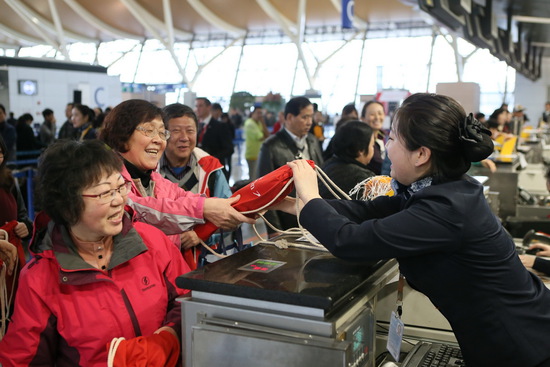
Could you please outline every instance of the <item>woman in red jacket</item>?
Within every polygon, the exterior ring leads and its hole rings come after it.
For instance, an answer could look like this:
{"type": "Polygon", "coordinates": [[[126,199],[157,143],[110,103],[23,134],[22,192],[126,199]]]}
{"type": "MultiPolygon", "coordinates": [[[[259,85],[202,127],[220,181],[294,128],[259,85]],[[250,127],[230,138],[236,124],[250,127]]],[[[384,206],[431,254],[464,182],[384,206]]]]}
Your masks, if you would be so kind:
{"type": "Polygon", "coordinates": [[[59,141],[47,148],[39,166],[37,192],[44,210],[35,220],[35,231],[30,248],[34,256],[22,270],[13,317],[5,337],[0,343],[0,366],[54,365],[61,366],[106,366],[108,358],[107,345],[115,338],[126,338],[114,359],[128,364],[135,356],[135,343],[146,344],[148,350],[162,350],[162,357],[175,363],[179,357],[180,305],[175,299],[185,292],[175,285],[176,277],[190,270],[178,252],[161,231],[142,222],[132,223],[130,216],[124,210],[130,185],[121,175],[122,163],[118,156],[96,139],[83,142],[59,141]]]}

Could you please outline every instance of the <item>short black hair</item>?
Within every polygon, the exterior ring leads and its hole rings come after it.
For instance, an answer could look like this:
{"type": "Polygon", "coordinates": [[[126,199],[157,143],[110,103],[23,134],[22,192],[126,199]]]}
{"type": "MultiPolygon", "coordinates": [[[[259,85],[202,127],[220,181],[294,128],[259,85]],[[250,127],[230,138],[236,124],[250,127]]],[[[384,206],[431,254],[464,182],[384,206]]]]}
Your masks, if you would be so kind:
{"type": "Polygon", "coordinates": [[[332,139],[334,154],[342,158],[354,159],[358,157],[360,151],[367,153],[368,152],[372,137],[373,131],[369,125],[359,120],[349,120],[338,129],[332,139]]]}
{"type": "Polygon", "coordinates": [[[197,102],[199,100],[203,100],[206,106],[211,106],[212,104],[210,100],[208,98],[204,97],[200,97],[196,98],[197,102]]]}
{"type": "Polygon", "coordinates": [[[47,118],[47,116],[50,116],[54,114],[53,110],[52,110],[48,108],[47,108],[43,110],[42,114],[44,118],[47,118]]]}
{"type": "Polygon", "coordinates": [[[212,106],[212,110],[216,110],[223,111],[223,110],[220,104],[218,103],[213,103],[212,106]]]}
{"type": "Polygon", "coordinates": [[[285,118],[289,113],[295,116],[298,116],[303,109],[308,106],[312,104],[308,98],[301,96],[299,97],[295,97],[291,99],[286,103],[284,112],[285,118]]]}
{"type": "Polygon", "coordinates": [[[186,105],[179,103],[174,103],[164,107],[162,110],[163,116],[163,121],[166,129],[168,127],[168,123],[170,119],[186,116],[194,120],[196,127],[198,127],[198,121],[197,117],[192,108],[186,105]]]}
{"type": "Polygon", "coordinates": [[[99,182],[103,175],[110,175],[122,170],[122,159],[101,141],[95,139],[79,141],[61,139],[51,144],[44,152],[39,160],[36,191],[38,203],[54,222],[62,225],[71,226],[78,222],[84,210],[85,204],[81,195],[83,190],[99,182]]]}

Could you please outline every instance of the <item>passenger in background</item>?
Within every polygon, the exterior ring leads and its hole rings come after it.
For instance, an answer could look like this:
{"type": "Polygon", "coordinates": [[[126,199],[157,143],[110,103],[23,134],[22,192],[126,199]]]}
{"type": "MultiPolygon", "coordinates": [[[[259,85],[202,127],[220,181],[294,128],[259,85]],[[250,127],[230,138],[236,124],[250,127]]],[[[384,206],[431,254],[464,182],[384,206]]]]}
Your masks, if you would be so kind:
{"type": "MultiPolygon", "coordinates": [[[[170,137],[167,141],[166,149],[159,163],[159,172],[165,178],[177,184],[182,188],[195,194],[202,194],[209,197],[229,198],[232,194],[227,180],[223,172],[223,166],[217,159],[196,146],[198,125],[197,117],[191,108],[178,102],[164,107],[163,112],[163,118],[166,129],[170,132],[170,137]]],[[[200,241],[196,233],[191,229],[180,235],[182,252],[186,261],[193,271],[201,263],[206,255],[205,250],[201,247],[196,248],[200,241]]],[[[219,239],[217,233],[212,242],[219,239]]]]}
{"type": "Polygon", "coordinates": [[[325,140],[324,131],[325,117],[322,112],[318,110],[314,112],[313,118],[313,122],[309,132],[313,134],[318,140],[322,152],[323,148],[323,144],[325,140]]]}
{"type": "MultiPolygon", "coordinates": [[[[295,159],[306,159],[314,161],[316,165],[321,166],[324,162],[319,144],[317,138],[309,132],[312,125],[313,113],[313,107],[310,100],[305,97],[294,97],[287,102],[285,106],[285,119],[284,128],[275,134],[269,137],[261,146],[258,161],[258,177],[263,176],[273,171],[295,159]]],[[[273,224],[276,228],[284,230],[295,227],[297,227],[296,217],[282,212],[268,211],[266,215],[267,220],[273,224]]],[[[275,232],[270,228],[268,231],[272,234],[275,232]]]]}
{"type": "Polygon", "coordinates": [[[373,100],[366,103],[363,107],[361,113],[361,120],[366,123],[372,128],[375,138],[374,155],[367,167],[376,175],[380,175],[382,170],[382,165],[385,158],[385,136],[383,130],[383,124],[386,116],[383,105],[377,101],[373,100]]]}
{"type": "Polygon", "coordinates": [[[230,159],[234,151],[233,140],[230,127],[213,117],[211,110],[212,108],[212,103],[206,98],[200,97],[196,99],[195,105],[197,117],[200,121],[199,126],[199,135],[198,146],[205,151],[215,157],[221,162],[225,162],[227,158],[230,159]]]}
{"type": "Polygon", "coordinates": [[[211,114],[213,119],[217,120],[221,120],[221,117],[223,113],[223,110],[220,104],[218,103],[212,103],[211,110],[211,114]]]}
{"type": "Polygon", "coordinates": [[[484,113],[479,112],[474,115],[474,116],[477,120],[483,124],[486,124],[486,117],[484,113]]]}
{"type": "Polygon", "coordinates": [[[358,112],[354,104],[350,103],[345,106],[342,110],[341,116],[339,120],[337,121],[335,126],[335,130],[338,130],[341,125],[350,120],[357,120],[359,117],[358,112]]]}
{"type": "MultiPolygon", "coordinates": [[[[535,249],[540,249],[536,254],[536,256],[527,254],[519,255],[521,261],[526,268],[535,270],[543,273],[550,276],[550,259],[545,259],[541,257],[550,257],[550,246],[542,243],[534,242],[529,247],[530,250],[535,249]]],[[[550,193],[550,169],[547,169],[545,174],[546,184],[546,188],[550,193]]]]}
{"type": "Polygon", "coordinates": [[[205,219],[224,229],[233,229],[243,222],[254,223],[255,221],[236,211],[230,204],[238,201],[239,197],[230,199],[208,198],[184,190],[174,183],[162,177],[156,170],[160,159],[166,147],[166,141],[170,136],[170,132],[165,129],[161,109],[147,101],[134,99],[125,101],[113,108],[106,118],[100,138],[124,159],[122,174],[125,180],[132,182],[128,205],[136,212],[137,218],[162,230],[179,249],[181,245],[181,234],[192,228],[195,224],[204,223],[205,219]]]}
{"type": "Polygon", "coordinates": [[[273,126],[271,133],[272,135],[276,133],[283,127],[284,123],[284,111],[279,111],[277,115],[278,116],[277,120],[273,126]]]}
{"type": "MultiPolygon", "coordinates": [[[[17,152],[32,151],[40,150],[43,146],[35,135],[34,131],[31,125],[34,119],[30,113],[25,113],[19,117],[16,127],[17,137],[17,152]]],[[[31,157],[26,157],[24,158],[28,159],[31,157]]]]}
{"type": "Polygon", "coordinates": [[[88,140],[97,138],[97,133],[93,126],[95,115],[92,109],[85,105],[79,104],[75,104],[72,109],[71,119],[74,129],[74,133],[73,138],[79,141],[88,140]]]}
{"type": "MultiPolygon", "coordinates": [[[[332,139],[334,153],[332,157],[324,163],[322,169],[335,184],[345,192],[349,194],[350,190],[354,188],[356,184],[375,175],[367,167],[374,153],[374,146],[375,142],[373,131],[368,125],[361,121],[355,120],[350,120],[337,131],[332,139]]],[[[322,198],[329,199],[334,198],[334,195],[326,188],[324,184],[319,183],[319,191],[322,198]]]]}
{"type": "MultiPolygon", "coordinates": [[[[229,116],[229,114],[225,112],[221,114],[220,121],[225,124],[228,127],[231,134],[231,139],[235,150],[236,127],[235,129],[235,127],[229,116]]],[[[232,168],[232,155],[230,156],[226,156],[224,162],[221,162],[225,167],[226,178],[228,181],[231,176],[232,168]]]]}
{"type": "Polygon", "coordinates": [[[13,221],[17,221],[14,231],[15,235],[21,239],[26,239],[32,232],[32,223],[28,216],[27,208],[21,194],[19,186],[13,176],[11,171],[6,165],[5,152],[7,151],[7,147],[2,137],[0,135],[0,223],[1,227],[13,221]]]}
{"type": "MultiPolygon", "coordinates": [[[[45,151],[39,166],[37,192],[44,210],[36,219],[37,230],[30,247],[34,256],[21,272],[13,316],[6,335],[0,342],[0,363],[4,366],[107,366],[108,345],[115,338],[122,337],[126,339],[117,351],[129,360],[136,359],[135,353],[144,350],[155,351],[155,364],[165,366],[167,360],[177,360],[180,353],[181,318],[180,303],[175,299],[187,292],[175,285],[176,277],[190,271],[177,250],[160,230],[141,222],[134,222],[124,210],[130,185],[121,175],[122,161],[101,142],[92,140],[80,143],[70,140],[62,140],[53,144],[45,151]]],[[[148,358],[140,353],[142,365],[147,365],[148,358]]]]}
{"type": "Polygon", "coordinates": [[[74,104],[69,102],[66,106],[65,111],[66,120],[61,127],[58,133],[58,139],[74,139],[75,134],[75,130],[72,121],[72,110],[74,106],[74,104]]]}
{"type": "Polygon", "coordinates": [[[39,138],[42,145],[46,147],[52,143],[55,139],[56,127],[56,121],[53,110],[47,108],[42,112],[43,118],[44,116],[44,121],[40,127],[39,138]]]}
{"type": "MultiPolygon", "coordinates": [[[[392,162],[391,174],[394,197],[381,196],[371,201],[323,200],[318,193],[317,177],[311,166],[301,159],[291,163],[296,191],[304,205],[300,213],[300,223],[336,257],[349,261],[364,262],[396,258],[402,274],[411,287],[425,294],[449,322],[458,342],[466,366],[533,367],[550,367],[550,291],[537,277],[526,270],[516,254],[515,244],[491,210],[484,196],[483,186],[465,174],[473,161],[480,161],[493,152],[493,145],[487,130],[450,97],[423,93],[410,95],[396,112],[387,145],[387,151],[392,162]]],[[[291,200],[283,200],[277,207],[291,212],[297,209],[291,200]]]]}
{"type": "MultiPolygon", "coordinates": [[[[359,119],[357,110],[354,104],[347,104],[342,110],[341,117],[337,120],[335,120],[335,132],[348,121],[355,120],[359,119]]],[[[323,159],[326,160],[330,159],[332,157],[333,153],[332,141],[329,141],[327,146],[323,153],[323,159]]]]}
{"type": "Polygon", "coordinates": [[[542,122],[546,123],[550,123],[550,101],[547,101],[545,104],[545,109],[542,114],[542,119],[541,117],[542,122]]]}
{"type": "Polygon", "coordinates": [[[259,152],[263,141],[269,136],[269,132],[265,123],[263,113],[264,111],[260,106],[255,106],[249,118],[245,121],[244,126],[245,152],[245,158],[248,164],[249,176],[249,180],[254,180],[258,178],[257,163],[259,152]]]}
{"type": "Polygon", "coordinates": [[[102,129],[104,120],[106,115],[100,107],[95,107],[93,110],[94,114],[94,118],[93,127],[96,131],[96,135],[99,136],[101,129],[102,129]]]}
{"type": "Polygon", "coordinates": [[[5,161],[16,160],[16,149],[17,137],[16,128],[7,122],[6,116],[7,118],[5,107],[0,103],[0,135],[3,139],[6,147],[3,151],[5,161]]]}
{"type": "Polygon", "coordinates": [[[490,116],[488,122],[488,126],[495,126],[493,122],[496,122],[496,130],[500,133],[511,133],[508,125],[510,114],[506,109],[502,108],[497,108],[490,116]]]}

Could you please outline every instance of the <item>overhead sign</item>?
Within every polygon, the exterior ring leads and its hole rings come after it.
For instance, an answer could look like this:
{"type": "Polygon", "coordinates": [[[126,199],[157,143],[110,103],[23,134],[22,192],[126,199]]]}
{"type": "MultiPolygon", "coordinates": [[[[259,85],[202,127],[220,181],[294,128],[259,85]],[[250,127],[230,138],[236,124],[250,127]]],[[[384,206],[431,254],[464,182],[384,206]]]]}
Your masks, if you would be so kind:
{"type": "Polygon", "coordinates": [[[354,0],[342,0],[342,28],[347,29],[349,29],[353,28],[354,6],[354,0]]]}

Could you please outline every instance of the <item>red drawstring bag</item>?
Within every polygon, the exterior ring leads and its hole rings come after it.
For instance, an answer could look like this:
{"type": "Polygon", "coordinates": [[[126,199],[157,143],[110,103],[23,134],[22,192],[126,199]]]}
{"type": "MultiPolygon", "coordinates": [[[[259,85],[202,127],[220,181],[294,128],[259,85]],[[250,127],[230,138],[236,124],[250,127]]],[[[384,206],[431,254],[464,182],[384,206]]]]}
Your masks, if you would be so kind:
{"type": "MultiPolygon", "coordinates": [[[[258,211],[263,210],[268,206],[275,204],[281,201],[294,189],[294,185],[290,181],[292,178],[292,170],[288,165],[284,165],[268,174],[257,179],[235,192],[232,197],[241,195],[240,201],[232,205],[236,210],[252,218],[258,211]]],[[[210,237],[218,228],[210,222],[205,223],[195,226],[194,230],[198,236],[204,241],[210,237]]],[[[308,159],[308,163],[315,169],[315,163],[308,159]]]]}

